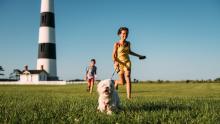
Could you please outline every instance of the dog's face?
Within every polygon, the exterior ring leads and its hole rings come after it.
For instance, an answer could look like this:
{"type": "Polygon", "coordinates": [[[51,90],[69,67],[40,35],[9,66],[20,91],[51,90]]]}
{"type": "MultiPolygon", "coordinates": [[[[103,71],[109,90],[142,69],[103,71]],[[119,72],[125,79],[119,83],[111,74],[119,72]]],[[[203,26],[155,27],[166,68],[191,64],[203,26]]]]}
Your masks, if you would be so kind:
{"type": "Polygon", "coordinates": [[[111,96],[109,95],[113,92],[114,88],[114,82],[112,80],[108,79],[104,80],[103,80],[100,82],[99,83],[97,87],[97,90],[100,95],[109,96],[111,96]]]}

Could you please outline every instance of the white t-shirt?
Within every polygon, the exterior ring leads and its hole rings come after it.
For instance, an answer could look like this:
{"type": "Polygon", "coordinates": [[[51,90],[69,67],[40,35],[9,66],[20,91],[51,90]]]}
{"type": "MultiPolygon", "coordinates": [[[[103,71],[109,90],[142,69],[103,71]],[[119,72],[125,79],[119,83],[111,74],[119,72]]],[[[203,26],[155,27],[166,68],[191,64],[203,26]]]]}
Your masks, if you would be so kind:
{"type": "Polygon", "coordinates": [[[88,79],[95,78],[96,72],[97,71],[97,67],[95,66],[89,66],[86,68],[87,76],[88,79]]]}

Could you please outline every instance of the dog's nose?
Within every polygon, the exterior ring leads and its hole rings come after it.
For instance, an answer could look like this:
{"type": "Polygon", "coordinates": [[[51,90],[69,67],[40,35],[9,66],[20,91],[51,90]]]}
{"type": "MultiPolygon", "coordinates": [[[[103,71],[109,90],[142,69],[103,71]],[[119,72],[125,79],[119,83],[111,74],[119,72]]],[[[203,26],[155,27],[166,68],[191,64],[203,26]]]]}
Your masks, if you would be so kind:
{"type": "Polygon", "coordinates": [[[108,92],[109,91],[109,87],[106,87],[105,90],[105,92],[108,92]]]}

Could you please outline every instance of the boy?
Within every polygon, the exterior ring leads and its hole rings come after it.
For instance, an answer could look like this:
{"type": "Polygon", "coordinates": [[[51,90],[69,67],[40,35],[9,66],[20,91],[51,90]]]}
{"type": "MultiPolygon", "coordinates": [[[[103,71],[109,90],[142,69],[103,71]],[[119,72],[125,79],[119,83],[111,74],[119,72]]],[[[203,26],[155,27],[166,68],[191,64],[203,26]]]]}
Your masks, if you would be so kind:
{"type": "Polygon", "coordinates": [[[96,62],[96,60],[95,59],[91,59],[90,64],[86,69],[86,74],[85,79],[87,80],[88,84],[88,86],[87,91],[91,93],[92,93],[93,87],[95,80],[95,79],[97,72],[97,67],[95,66],[96,62]]]}

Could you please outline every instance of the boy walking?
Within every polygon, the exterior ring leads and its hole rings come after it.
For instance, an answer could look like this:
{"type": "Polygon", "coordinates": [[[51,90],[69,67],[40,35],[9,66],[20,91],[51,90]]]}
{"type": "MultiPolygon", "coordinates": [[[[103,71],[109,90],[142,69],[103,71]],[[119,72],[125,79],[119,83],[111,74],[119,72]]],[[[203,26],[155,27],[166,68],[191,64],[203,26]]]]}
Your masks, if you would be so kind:
{"type": "Polygon", "coordinates": [[[86,74],[85,78],[86,78],[88,84],[87,91],[91,93],[92,93],[95,80],[95,78],[97,74],[97,67],[95,66],[96,62],[96,60],[95,59],[91,59],[90,64],[86,69],[86,74]]]}

